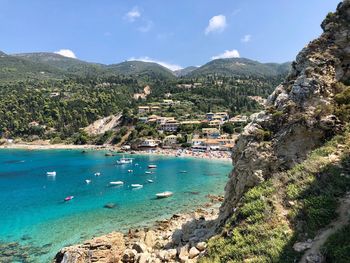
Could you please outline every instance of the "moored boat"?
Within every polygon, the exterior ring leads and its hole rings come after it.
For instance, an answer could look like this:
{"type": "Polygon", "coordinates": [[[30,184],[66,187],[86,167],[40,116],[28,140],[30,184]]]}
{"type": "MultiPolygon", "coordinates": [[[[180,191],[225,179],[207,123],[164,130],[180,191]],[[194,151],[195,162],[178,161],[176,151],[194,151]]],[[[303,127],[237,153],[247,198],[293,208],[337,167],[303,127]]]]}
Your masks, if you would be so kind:
{"type": "Polygon", "coordinates": [[[122,185],[125,183],[122,181],[113,181],[108,184],[112,185],[122,185]]]}
{"type": "Polygon", "coordinates": [[[158,199],[165,198],[169,197],[173,195],[173,193],[169,191],[164,191],[166,192],[158,193],[157,192],[156,196],[158,199]]]}
{"type": "Polygon", "coordinates": [[[149,183],[153,183],[154,181],[150,179],[148,179],[147,182],[149,183]]]}
{"type": "Polygon", "coordinates": [[[157,168],[157,165],[151,164],[149,166],[148,164],[148,168],[152,169],[157,168]]]}
{"type": "Polygon", "coordinates": [[[56,172],[54,171],[50,172],[45,173],[48,175],[46,176],[56,176],[56,172]]]}
{"type": "Polygon", "coordinates": [[[94,175],[98,177],[99,176],[102,174],[100,172],[96,172],[94,175]]]}
{"type": "Polygon", "coordinates": [[[132,158],[125,158],[123,155],[123,157],[118,160],[117,159],[117,164],[121,165],[126,164],[130,164],[134,161],[133,160],[132,158]]]}
{"type": "Polygon", "coordinates": [[[134,188],[141,188],[144,186],[141,184],[131,184],[131,187],[134,188]]]}
{"type": "Polygon", "coordinates": [[[73,199],[75,197],[73,196],[66,196],[68,197],[64,198],[64,201],[69,201],[73,199]]]}
{"type": "Polygon", "coordinates": [[[86,184],[90,184],[91,182],[91,180],[87,179],[85,180],[86,184]]]}

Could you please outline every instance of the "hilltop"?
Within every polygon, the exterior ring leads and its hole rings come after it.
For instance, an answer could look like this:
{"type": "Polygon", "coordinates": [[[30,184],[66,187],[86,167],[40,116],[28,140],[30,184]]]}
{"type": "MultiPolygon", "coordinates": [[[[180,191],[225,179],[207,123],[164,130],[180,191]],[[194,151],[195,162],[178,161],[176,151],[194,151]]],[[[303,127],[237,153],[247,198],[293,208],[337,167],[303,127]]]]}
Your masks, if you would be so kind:
{"type": "Polygon", "coordinates": [[[291,63],[285,63],[281,64],[273,63],[260,63],[260,62],[244,58],[230,58],[228,59],[218,59],[211,61],[204,65],[190,72],[189,72],[187,76],[192,77],[211,75],[236,76],[242,76],[265,77],[270,77],[279,75],[287,73],[290,69],[291,63]]]}
{"type": "Polygon", "coordinates": [[[264,77],[275,77],[279,75],[285,75],[290,69],[290,63],[276,64],[278,63],[262,63],[244,58],[224,59],[214,60],[200,67],[195,67],[191,66],[180,70],[172,71],[156,63],[139,61],[126,61],[121,63],[108,65],[83,61],[75,58],[69,58],[55,53],[45,52],[37,52],[33,53],[23,53],[8,55],[1,53],[0,61],[2,68],[2,81],[26,79],[48,79],[50,78],[61,79],[74,76],[80,77],[88,76],[115,76],[119,75],[132,76],[136,78],[145,78],[152,81],[157,79],[164,80],[172,80],[178,78],[193,78],[204,77],[210,75],[217,75],[231,77],[249,76],[257,78],[264,77]]]}

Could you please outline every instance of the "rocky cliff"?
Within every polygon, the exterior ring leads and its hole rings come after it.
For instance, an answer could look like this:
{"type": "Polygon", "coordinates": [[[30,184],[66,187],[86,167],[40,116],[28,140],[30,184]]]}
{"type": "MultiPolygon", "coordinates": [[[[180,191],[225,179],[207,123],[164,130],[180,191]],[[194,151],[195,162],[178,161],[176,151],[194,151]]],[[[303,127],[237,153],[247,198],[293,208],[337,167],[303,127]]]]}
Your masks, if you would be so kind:
{"type": "Polygon", "coordinates": [[[242,195],[249,189],[272,177],[276,173],[287,170],[305,159],[310,151],[323,144],[325,140],[341,130],[344,124],[334,115],[334,97],[338,92],[336,84],[341,81],[348,81],[350,77],[350,0],[345,0],[339,4],[335,13],[330,13],[323,22],[321,26],[324,32],[319,38],[309,43],[297,56],[293,63],[291,71],[285,82],[278,86],[268,99],[266,110],[255,115],[254,120],[246,126],[243,132],[239,137],[232,155],[234,167],[225,189],[225,198],[220,210],[220,224],[224,223],[233,212],[242,195]]]}

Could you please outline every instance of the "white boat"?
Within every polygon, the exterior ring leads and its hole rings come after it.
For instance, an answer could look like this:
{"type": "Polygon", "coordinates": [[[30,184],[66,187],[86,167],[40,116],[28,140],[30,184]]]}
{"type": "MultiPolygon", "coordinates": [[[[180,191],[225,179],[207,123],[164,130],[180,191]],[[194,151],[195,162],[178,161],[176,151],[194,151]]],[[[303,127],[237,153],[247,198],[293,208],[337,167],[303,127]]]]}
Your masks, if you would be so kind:
{"type": "Polygon", "coordinates": [[[132,173],[134,171],[132,170],[128,170],[129,173],[132,173]]]}
{"type": "Polygon", "coordinates": [[[90,184],[91,182],[91,180],[87,179],[85,180],[86,184],[90,184]]]}
{"type": "Polygon", "coordinates": [[[131,187],[134,188],[141,188],[144,186],[140,184],[131,184],[131,187]]]}
{"type": "Polygon", "coordinates": [[[98,176],[102,175],[101,174],[100,172],[97,172],[93,175],[98,176]]]}
{"type": "Polygon", "coordinates": [[[155,172],[149,171],[145,171],[145,174],[153,174],[155,172]]]}
{"type": "Polygon", "coordinates": [[[48,175],[46,176],[56,176],[56,172],[54,171],[50,172],[45,173],[48,175]]]}
{"type": "Polygon", "coordinates": [[[118,160],[117,159],[117,164],[121,165],[126,164],[130,164],[134,161],[133,160],[132,158],[125,158],[123,155],[123,157],[118,160]]]}
{"type": "Polygon", "coordinates": [[[157,192],[156,197],[160,199],[161,198],[165,198],[169,197],[173,195],[173,193],[169,191],[165,191],[167,192],[158,193],[157,192]]]}
{"type": "Polygon", "coordinates": [[[122,185],[125,183],[122,181],[114,181],[109,183],[111,185],[122,185]]]}
{"type": "Polygon", "coordinates": [[[148,179],[147,182],[149,183],[153,183],[154,181],[150,179],[148,179]]]}
{"type": "Polygon", "coordinates": [[[153,168],[157,168],[157,165],[151,164],[147,166],[149,167],[147,168],[155,169],[153,168]]]}

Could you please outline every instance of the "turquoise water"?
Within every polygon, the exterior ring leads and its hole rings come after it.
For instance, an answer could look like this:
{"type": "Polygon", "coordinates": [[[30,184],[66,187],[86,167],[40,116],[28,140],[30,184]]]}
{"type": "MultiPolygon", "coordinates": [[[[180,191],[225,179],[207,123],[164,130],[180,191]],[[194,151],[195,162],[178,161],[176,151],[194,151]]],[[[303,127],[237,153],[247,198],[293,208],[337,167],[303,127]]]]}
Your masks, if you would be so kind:
{"type": "Polygon", "coordinates": [[[96,151],[89,151],[85,154],[75,150],[56,150],[36,151],[14,150],[0,150],[0,243],[18,242],[20,250],[42,248],[34,252],[34,262],[48,262],[61,247],[113,231],[124,231],[130,228],[148,225],[156,220],[169,217],[173,213],[190,210],[195,205],[201,205],[209,200],[205,197],[208,193],[215,194],[222,194],[231,166],[230,162],[224,162],[183,158],[133,155],[134,161],[131,165],[114,165],[119,157],[105,157],[104,152],[96,151]],[[174,194],[171,198],[163,199],[155,199],[155,193],[171,190],[174,194]],[[154,174],[144,174],[149,163],[158,165],[154,174]],[[109,181],[124,181],[124,186],[118,187],[109,187],[109,181]],[[57,171],[55,179],[46,176],[46,171],[57,171]],[[134,183],[145,185],[140,189],[133,189],[129,186],[134,183]],[[74,200],[67,202],[62,201],[65,197],[73,194],[74,200]],[[104,208],[106,203],[113,203],[117,206],[112,209],[104,208]],[[94,176],[95,172],[101,172],[101,177],[94,176]],[[93,181],[89,184],[85,183],[86,178],[93,181]],[[147,183],[147,179],[152,179],[155,183],[147,183]],[[179,173],[183,170],[189,171],[186,173],[179,173]],[[135,172],[129,173],[129,168],[135,172]]]}

